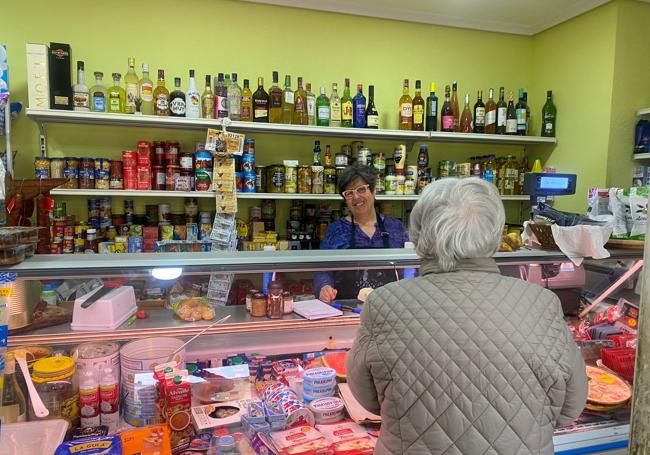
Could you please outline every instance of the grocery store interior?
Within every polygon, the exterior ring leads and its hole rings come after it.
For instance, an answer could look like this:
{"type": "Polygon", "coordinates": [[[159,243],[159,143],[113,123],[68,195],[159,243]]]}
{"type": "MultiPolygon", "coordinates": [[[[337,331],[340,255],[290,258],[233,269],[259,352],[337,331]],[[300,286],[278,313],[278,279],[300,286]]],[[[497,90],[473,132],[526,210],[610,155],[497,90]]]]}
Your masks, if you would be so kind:
{"type": "MultiPolygon", "coordinates": [[[[164,0],[126,5],[29,0],[0,6],[0,184],[0,452],[11,454],[236,454],[507,453],[606,454],[643,453],[650,444],[650,378],[644,364],[643,266],[650,166],[650,0],[463,0],[353,0],[164,0]],[[390,394],[353,383],[348,352],[358,351],[371,309],[379,308],[380,287],[428,278],[410,220],[423,192],[445,179],[480,179],[503,207],[506,220],[494,260],[500,274],[546,288],[562,305],[563,331],[571,335],[586,367],[584,410],[564,422],[550,406],[539,448],[518,435],[519,447],[482,433],[476,409],[464,413],[460,430],[443,433],[446,415],[431,413],[431,427],[406,431],[408,410],[388,405],[390,394]],[[372,412],[361,403],[365,392],[386,403],[372,412]]],[[[443,324],[439,308],[431,315],[415,317],[432,334],[443,324]]],[[[452,397],[454,384],[428,386],[452,397]]],[[[499,330],[512,326],[518,314],[495,324],[499,330]]],[[[400,386],[398,361],[388,373],[400,386]]],[[[435,366],[454,383],[449,365],[435,366]]],[[[394,386],[407,404],[411,393],[394,386]]],[[[503,435],[522,429],[508,423],[503,435]]]]}

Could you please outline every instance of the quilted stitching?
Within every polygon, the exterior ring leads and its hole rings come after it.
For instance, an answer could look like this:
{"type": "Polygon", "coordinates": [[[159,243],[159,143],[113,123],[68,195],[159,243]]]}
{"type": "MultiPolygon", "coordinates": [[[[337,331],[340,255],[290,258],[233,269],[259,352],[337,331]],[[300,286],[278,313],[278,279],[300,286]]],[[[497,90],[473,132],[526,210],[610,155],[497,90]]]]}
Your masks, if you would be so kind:
{"type": "MultiPolygon", "coordinates": [[[[373,361],[373,384],[384,393],[381,405],[383,423],[377,453],[434,454],[553,454],[552,429],[563,407],[567,380],[575,366],[568,359],[567,353],[576,349],[563,320],[559,302],[553,293],[520,280],[489,273],[460,271],[455,273],[435,274],[390,284],[374,291],[362,318],[362,330],[369,330],[364,342],[373,343],[373,350],[380,358],[373,361]]],[[[348,366],[348,379],[355,395],[363,395],[362,384],[355,385],[356,373],[366,366],[357,364],[348,366]]],[[[355,344],[353,351],[363,348],[355,344]]]]}

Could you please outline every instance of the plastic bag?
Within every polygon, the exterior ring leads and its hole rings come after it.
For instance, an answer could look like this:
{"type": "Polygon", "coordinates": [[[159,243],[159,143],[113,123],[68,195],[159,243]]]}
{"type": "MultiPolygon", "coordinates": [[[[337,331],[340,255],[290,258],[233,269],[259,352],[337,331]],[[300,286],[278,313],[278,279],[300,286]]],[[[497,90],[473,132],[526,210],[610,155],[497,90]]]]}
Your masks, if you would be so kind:
{"type": "Polygon", "coordinates": [[[628,222],[628,216],[631,219],[629,204],[629,197],[622,188],[611,188],[609,194],[609,208],[614,217],[612,238],[619,239],[627,239],[629,231],[628,222]]]}
{"type": "Polygon", "coordinates": [[[631,221],[629,236],[630,239],[637,240],[644,240],[647,227],[648,190],[648,187],[638,187],[629,189],[629,209],[631,221]]]}
{"type": "Polygon", "coordinates": [[[202,297],[191,297],[189,298],[180,298],[172,302],[172,308],[178,317],[185,321],[191,322],[203,320],[213,320],[215,315],[214,309],[209,304],[207,299],[202,297]]]}

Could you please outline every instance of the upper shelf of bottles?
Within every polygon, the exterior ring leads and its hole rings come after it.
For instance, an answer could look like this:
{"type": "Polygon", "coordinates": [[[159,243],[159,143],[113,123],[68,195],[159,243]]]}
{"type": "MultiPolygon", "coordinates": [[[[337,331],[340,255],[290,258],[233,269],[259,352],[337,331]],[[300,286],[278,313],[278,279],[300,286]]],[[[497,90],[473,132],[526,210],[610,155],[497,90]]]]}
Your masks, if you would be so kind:
{"type": "MultiPolygon", "coordinates": [[[[309,126],[230,121],[226,127],[234,132],[249,133],[262,133],[364,139],[389,140],[410,142],[416,141],[510,145],[556,144],[557,138],[533,136],[512,136],[488,134],[412,131],[309,126]]],[[[43,110],[27,109],[27,116],[38,123],[61,123],[137,127],[199,130],[221,126],[222,121],[218,119],[197,119],[140,115],[56,110],[43,110]]]]}

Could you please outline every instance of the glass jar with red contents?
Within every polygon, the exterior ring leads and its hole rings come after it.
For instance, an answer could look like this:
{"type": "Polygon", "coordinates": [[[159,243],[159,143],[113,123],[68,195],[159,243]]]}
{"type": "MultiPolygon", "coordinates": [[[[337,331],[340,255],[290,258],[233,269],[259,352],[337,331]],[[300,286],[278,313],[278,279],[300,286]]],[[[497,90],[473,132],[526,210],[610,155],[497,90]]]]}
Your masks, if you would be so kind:
{"type": "Polygon", "coordinates": [[[158,165],[163,165],[164,167],[165,161],[165,142],[161,141],[155,141],[153,144],[154,153],[153,154],[153,164],[158,165]]]}
{"type": "Polygon", "coordinates": [[[180,166],[178,165],[169,164],[166,166],[166,170],[165,189],[168,191],[174,191],[176,188],[176,181],[180,174],[180,166]]]}
{"type": "Polygon", "coordinates": [[[161,191],[166,189],[166,171],[165,166],[161,165],[155,164],[152,167],[152,189],[161,191]]]}
{"type": "Polygon", "coordinates": [[[170,165],[179,165],[179,161],[180,147],[179,143],[176,141],[167,141],[165,145],[165,164],[169,166],[170,165]]]}

